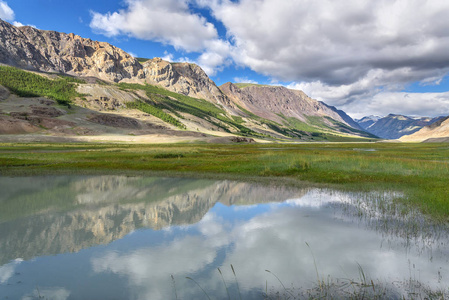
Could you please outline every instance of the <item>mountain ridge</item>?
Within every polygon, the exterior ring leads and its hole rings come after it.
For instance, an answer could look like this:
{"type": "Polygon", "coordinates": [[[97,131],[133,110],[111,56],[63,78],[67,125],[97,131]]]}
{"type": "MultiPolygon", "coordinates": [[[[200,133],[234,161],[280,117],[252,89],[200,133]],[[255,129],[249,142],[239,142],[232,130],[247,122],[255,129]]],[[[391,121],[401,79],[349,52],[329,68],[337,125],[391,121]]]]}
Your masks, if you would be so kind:
{"type": "MultiPolygon", "coordinates": [[[[139,134],[147,134],[156,128],[160,130],[177,130],[198,131],[207,135],[241,135],[261,138],[278,139],[320,140],[332,136],[372,138],[373,136],[364,132],[349,116],[333,107],[309,97],[301,91],[291,90],[284,87],[263,86],[243,88],[245,96],[241,99],[228,89],[218,87],[198,65],[187,63],[171,63],[158,58],[139,60],[111,44],[90,40],[71,33],[67,34],[54,31],[44,31],[28,26],[16,27],[0,19],[0,63],[44,73],[37,74],[53,80],[61,80],[54,74],[63,74],[82,78],[81,82],[76,82],[78,95],[73,104],[90,110],[81,118],[89,123],[95,121],[107,126],[121,125],[140,129],[139,134]],[[170,94],[156,88],[156,86],[174,93],[170,94]],[[128,121],[130,117],[140,119],[136,121],[128,121]],[[108,113],[122,116],[104,116],[108,113]],[[204,103],[202,98],[213,105],[204,103]],[[104,115],[98,117],[98,111],[104,115]]],[[[12,108],[10,101],[5,101],[9,103],[3,114],[9,125],[19,127],[24,131],[38,132],[38,124],[48,124],[60,134],[75,133],[98,134],[111,131],[107,128],[85,127],[67,114],[49,119],[33,116],[32,104],[27,111],[18,107],[12,108]],[[60,130],[60,126],[77,129],[60,130]],[[64,119],[65,122],[53,120],[56,118],[64,119]],[[22,115],[19,121],[16,116],[22,115]],[[26,122],[32,119],[34,123],[26,122]]],[[[233,86],[234,92],[240,88],[233,86]]]]}
{"type": "Polygon", "coordinates": [[[71,33],[67,34],[54,31],[41,30],[28,26],[16,27],[0,19],[0,62],[25,69],[46,72],[58,72],[71,75],[82,76],[89,76],[112,82],[125,82],[154,84],[188,96],[203,98],[226,106],[230,105],[214,83],[199,66],[187,63],[178,63],[172,64],[159,58],[150,59],[142,64],[135,58],[121,49],[105,42],[94,41],[71,33]]]}
{"type": "Polygon", "coordinates": [[[437,117],[433,118],[427,117],[414,118],[398,114],[390,114],[384,117],[371,116],[367,116],[357,120],[356,121],[364,130],[382,138],[387,139],[398,139],[403,136],[412,134],[418,131],[422,128],[435,122],[441,119],[443,117],[437,117]]]}

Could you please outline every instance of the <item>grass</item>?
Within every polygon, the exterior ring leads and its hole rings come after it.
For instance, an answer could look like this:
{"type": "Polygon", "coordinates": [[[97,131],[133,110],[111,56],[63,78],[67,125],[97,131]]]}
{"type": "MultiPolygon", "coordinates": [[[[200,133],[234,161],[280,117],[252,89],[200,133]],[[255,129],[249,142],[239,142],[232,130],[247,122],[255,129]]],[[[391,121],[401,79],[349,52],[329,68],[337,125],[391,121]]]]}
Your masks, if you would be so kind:
{"type": "Polygon", "coordinates": [[[268,87],[269,85],[258,84],[250,83],[235,83],[233,84],[239,88],[242,88],[254,86],[263,87],[268,87]]]}
{"type": "Polygon", "coordinates": [[[137,109],[141,111],[152,115],[162,120],[179,128],[184,129],[186,128],[184,124],[183,124],[178,120],[155,105],[152,105],[142,101],[136,101],[132,102],[128,102],[126,103],[126,107],[132,109],[137,109]]]}
{"type": "Polygon", "coordinates": [[[41,76],[12,67],[6,66],[0,66],[0,84],[6,87],[13,93],[21,97],[37,97],[44,96],[52,99],[63,105],[69,106],[74,98],[80,96],[80,94],[76,92],[76,83],[85,83],[82,80],[68,76],[59,76],[59,79],[52,80],[41,76]]]}
{"type": "Polygon", "coordinates": [[[149,60],[151,59],[145,58],[137,57],[139,58],[136,58],[138,62],[142,64],[148,61],[149,60]]]}
{"type": "Polygon", "coordinates": [[[305,182],[338,189],[359,191],[380,190],[397,190],[405,195],[399,200],[408,205],[419,208],[422,212],[437,221],[449,222],[449,148],[447,144],[440,144],[348,143],[346,144],[278,144],[262,145],[258,144],[242,145],[190,144],[166,145],[77,144],[0,144],[0,175],[85,174],[152,174],[156,173],[175,176],[216,177],[243,180],[255,180],[288,184],[298,184],[305,182]]]}

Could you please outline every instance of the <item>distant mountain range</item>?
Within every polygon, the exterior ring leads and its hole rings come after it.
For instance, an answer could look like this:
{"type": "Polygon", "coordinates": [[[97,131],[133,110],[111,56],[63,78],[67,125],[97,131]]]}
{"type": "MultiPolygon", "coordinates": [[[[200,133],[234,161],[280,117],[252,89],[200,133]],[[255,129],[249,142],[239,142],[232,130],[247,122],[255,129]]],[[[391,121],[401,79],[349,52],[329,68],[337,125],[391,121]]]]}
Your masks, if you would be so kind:
{"type": "Polygon", "coordinates": [[[381,138],[388,139],[398,139],[403,136],[412,134],[418,131],[424,127],[432,124],[442,119],[444,117],[439,117],[433,118],[425,117],[415,118],[402,115],[390,114],[384,117],[374,116],[367,116],[361,119],[357,119],[355,120],[364,130],[377,136],[381,138]]]}

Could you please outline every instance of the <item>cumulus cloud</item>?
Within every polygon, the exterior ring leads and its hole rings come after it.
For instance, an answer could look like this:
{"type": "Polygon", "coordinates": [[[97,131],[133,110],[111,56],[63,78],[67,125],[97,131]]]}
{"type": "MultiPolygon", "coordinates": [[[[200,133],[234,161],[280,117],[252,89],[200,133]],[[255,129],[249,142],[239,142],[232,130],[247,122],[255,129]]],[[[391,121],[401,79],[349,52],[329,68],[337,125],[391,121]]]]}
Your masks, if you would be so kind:
{"type": "Polygon", "coordinates": [[[246,77],[234,77],[233,79],[235,83],[247,83],[258,84],[258,82],[250,79],[246,77]]]}
{"type": "Polygon", "coordinates": [[[0,18],[7,21],[13,21],[15,17],[14,11],[8,6],[7,2],[5,2],[0,0],[0,18]]]}
{"type": "Polygon", "coordinates": [[[236,46],[234,59],[258,72],[287,81],[314,81],[319,80],[327,84],[339,85],[352,83],[367,75],[372,69],[393,70],[405,68],[418,72],[434,69],[449,69],[449,24],[446,17],[449,12],[449,1],[432,1],[428,2],[404,0],[388,1],[366,1],[352,0],[346,1],[310,0],[294,1],[260,0],[243,0],[237,3],[228,1],[214,2],[210,5],[215,17],[224,23],[236,46]]]}
{"type": "Polygon", "coordinates": [[[190,11],[187,0],[125,0],[126,9],[122,9],[117,12],[110,12],[103,14],[96,12],[91,12],[92,16],[90,27],[94,30],[111,37],[123,34],[146,40],[153,40],[172,45],[176,48],[188,51],[200,51],[206,48],[205,43],[217,37],[217,32],[213,24],[209,23],[205,18],[190,11]]]}
{"type": "Polygon", "coordinates": [[[0,267],[0,284],[4,284],[14,275],[16,267],[24,260],[21,259],[17,259],[13,261],[0,267]]]}
{"type": "Polygon", "coordinates": [[[390,113],[399,114],[403,114],[411,116],[430,116],[434,117],[439,116],[445,116],[449,115],[449,92],[441,93],[417,93],[395,92],[381,92],[376,94],[371,98],[364,98],[350,104],[345,104],[340,107],[344,110],[349,113],[355,118],[360,118],[367,115],[367,111],[372,112],[376,115],[384,116],[390,113]]]}
{"type": "Polygon", "coordinates": [[[198,63],[204,70],[209,76],[213,76],[219,71],[223,70],[223,68],[231,63],[229,56],[232,47],[229,42],[217,39],[206,42],[206,50],[200,55],[198,59],[198,63]]]}

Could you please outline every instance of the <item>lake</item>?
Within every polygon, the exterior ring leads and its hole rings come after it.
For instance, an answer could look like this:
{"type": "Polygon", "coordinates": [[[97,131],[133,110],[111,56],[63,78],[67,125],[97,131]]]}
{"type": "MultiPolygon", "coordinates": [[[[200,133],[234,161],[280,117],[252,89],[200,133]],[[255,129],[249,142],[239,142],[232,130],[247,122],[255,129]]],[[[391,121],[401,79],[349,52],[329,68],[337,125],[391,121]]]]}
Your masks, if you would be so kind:
{"type": "Polygon", "coordinates": [[[391,200],[401,194],[394,191],[362,192],[346,192],[308,187],[296,188],[253,183],[175,178],[106,176],[46,176],[42,177],[0,177],[0,299],[279,299],[300,299],[310,297],[347,297],[357,294],[393,298],[416,298],[449,292],[449,241],[447,228],[431,224],[416,212],[406,212],[391,200]]]}

